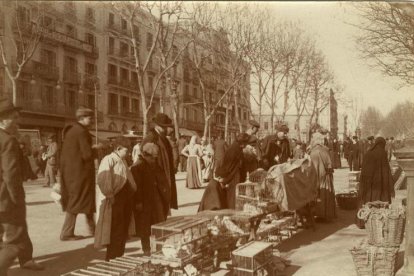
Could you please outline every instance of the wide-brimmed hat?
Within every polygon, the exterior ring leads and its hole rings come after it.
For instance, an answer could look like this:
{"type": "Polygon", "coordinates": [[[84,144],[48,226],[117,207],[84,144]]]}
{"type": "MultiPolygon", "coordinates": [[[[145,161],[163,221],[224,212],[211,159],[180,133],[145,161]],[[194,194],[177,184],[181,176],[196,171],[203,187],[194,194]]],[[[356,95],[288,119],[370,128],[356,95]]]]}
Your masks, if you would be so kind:
{"type": "Polygon", "coordinates": [[[172,127],[173,125],[172,121],[166,114],[162,113],[157,113],[155,117],[153,118],[153,122],[158,125],[162,127],[172,127]]]}
{"type": "Polygon", "coordinates": [[[23,108],[14,106],[14,105],[9,99],[3,98],[4,99],[0,99],[0,115],[5,115],[10,113],[14,111],[19,111],[23,108]]]}
{"type": "Polygon", "coordinates": [[[90,109],[85,107],[81,107],[76,110],[76,117],[82,117],[93,116],[94,114],[93,110],[90,109]]]}
{"type": "Polygon", "coordinates": [[[250,119],[249,124],[254,127],[260,128],[260,124],[256,121],[255,120],[251,120],[250,119]]]}

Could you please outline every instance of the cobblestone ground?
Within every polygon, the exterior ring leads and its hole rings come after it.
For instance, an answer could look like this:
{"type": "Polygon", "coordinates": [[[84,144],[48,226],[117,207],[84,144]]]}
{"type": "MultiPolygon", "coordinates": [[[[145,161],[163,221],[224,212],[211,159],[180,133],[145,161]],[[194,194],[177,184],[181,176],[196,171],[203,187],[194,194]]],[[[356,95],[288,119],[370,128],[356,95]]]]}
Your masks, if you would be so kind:
{"type": "MultiPolygon", "coordinates": [[[[104,259],[104,250],[97,250],[93,248],[93,238],[76,241],[63,242],[59,240],[59,235],[63,221],[64,215],[59,206],[54,203],[50,197],[50,188],[42,188],[43,180],[25,183],[27,205],[28,209],[27,219],[29,227],[29,233],[34,246],[34,258],[45,266],[46,270],[38,272],[34,272],[20,269],[17,265],[12,266],[9,276],[21,276],[25,275],[46,276],[59,275],[97,262],[104,259]]],[[[359,229],[353,224],[355,211],[347,211],[339,210],[337,220],[331,223],[318,223],[315,233],[311,230],[304,230],[279,245],[279,249],[285,257],[291,261],[292,265],[285,271],[285,275],[356,275],[349,250],[357,241],[365,236],[365,232],[359,229]]],[[[179,209],[171,211],[173,216],[196,213],[204,189],[192,190],[185,188],[185,174],[179,173],[177,178],[179,209]]],[[[347,180],[348,169],[340,169],[335,171],[334,178],[334,185],[337,192],[344,190],[348,187],[347,180]]],[[[79,215],[75,234],[86,235],[86,225],[84,217],[79,215]]],[[[140,241],[132,240],[127,245],[127,254],[140,253],[140,241]]],[[[215,275],[223,275],[228,272],[224,270],[215,273],[215,275]]]]}

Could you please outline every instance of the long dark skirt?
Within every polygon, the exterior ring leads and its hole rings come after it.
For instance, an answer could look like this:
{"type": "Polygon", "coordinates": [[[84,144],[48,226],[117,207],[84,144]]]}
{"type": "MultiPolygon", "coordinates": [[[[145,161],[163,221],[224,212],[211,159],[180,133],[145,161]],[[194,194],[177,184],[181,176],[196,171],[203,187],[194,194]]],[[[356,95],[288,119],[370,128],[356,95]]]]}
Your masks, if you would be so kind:
{"type": "Polygon", "coordinates": [[[198,188],[202,187],[201,182],[201,168],[200,161],[199,157],[195,156],[189,156],[187,162],[187,172],[186,187],[191,189],[198,188]]]}
{"type": "Polygon", "coordinates": [[[206,210],[214,210],[227,209],[226,189],[222,188],[220,184],[220,183],[213,179],[211,179],[204,193],[199,206],[198,212],[200,212],[206,210]]]}
{"type": "Polygon", "coordinates": [[[335,193],[333,183],[333,177],[331,174],[327,174],[322,180],[320,184],[318,194],[319,194],[316,209],[316,216],[320,218],[324,219],[328,221],[336,218],[336,210],[335,193]]]}

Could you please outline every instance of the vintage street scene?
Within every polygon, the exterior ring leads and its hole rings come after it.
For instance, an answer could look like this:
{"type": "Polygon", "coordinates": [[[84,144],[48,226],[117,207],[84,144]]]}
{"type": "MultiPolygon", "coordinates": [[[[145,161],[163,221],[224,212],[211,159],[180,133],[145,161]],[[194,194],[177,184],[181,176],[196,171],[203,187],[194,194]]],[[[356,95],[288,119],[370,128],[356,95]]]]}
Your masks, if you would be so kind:
{"type": "Polygon", "coordinates": [[[2,0],[0,6],[0,276],[205,276],[209,275],[246,276],[394,276],[414,276],[414,1],[343,1],[239,1],[32,1],[2,0]]]}

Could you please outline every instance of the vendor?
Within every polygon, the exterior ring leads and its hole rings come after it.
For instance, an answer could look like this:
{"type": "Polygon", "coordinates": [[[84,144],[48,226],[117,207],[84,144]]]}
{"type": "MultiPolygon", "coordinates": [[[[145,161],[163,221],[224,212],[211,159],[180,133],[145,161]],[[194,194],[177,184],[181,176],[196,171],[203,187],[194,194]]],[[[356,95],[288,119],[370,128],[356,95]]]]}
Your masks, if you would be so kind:
{"type": "Polygon", "coordinates": [[[141,244],[145,256],[150,256],[151,252],[150,244],[151,226],[158,223],[165,221],[169,212],[170,200],[170,188],[164,173],[157,163],[157,159],[159,154],[159,149],[157,145],[153,143],[147,143],[143,146],[141,154],[137,162],[132,166],[131,171],[137,187],[137,191],[135,195],[134,209],[137,235],[141,238],[141,244]]]}

